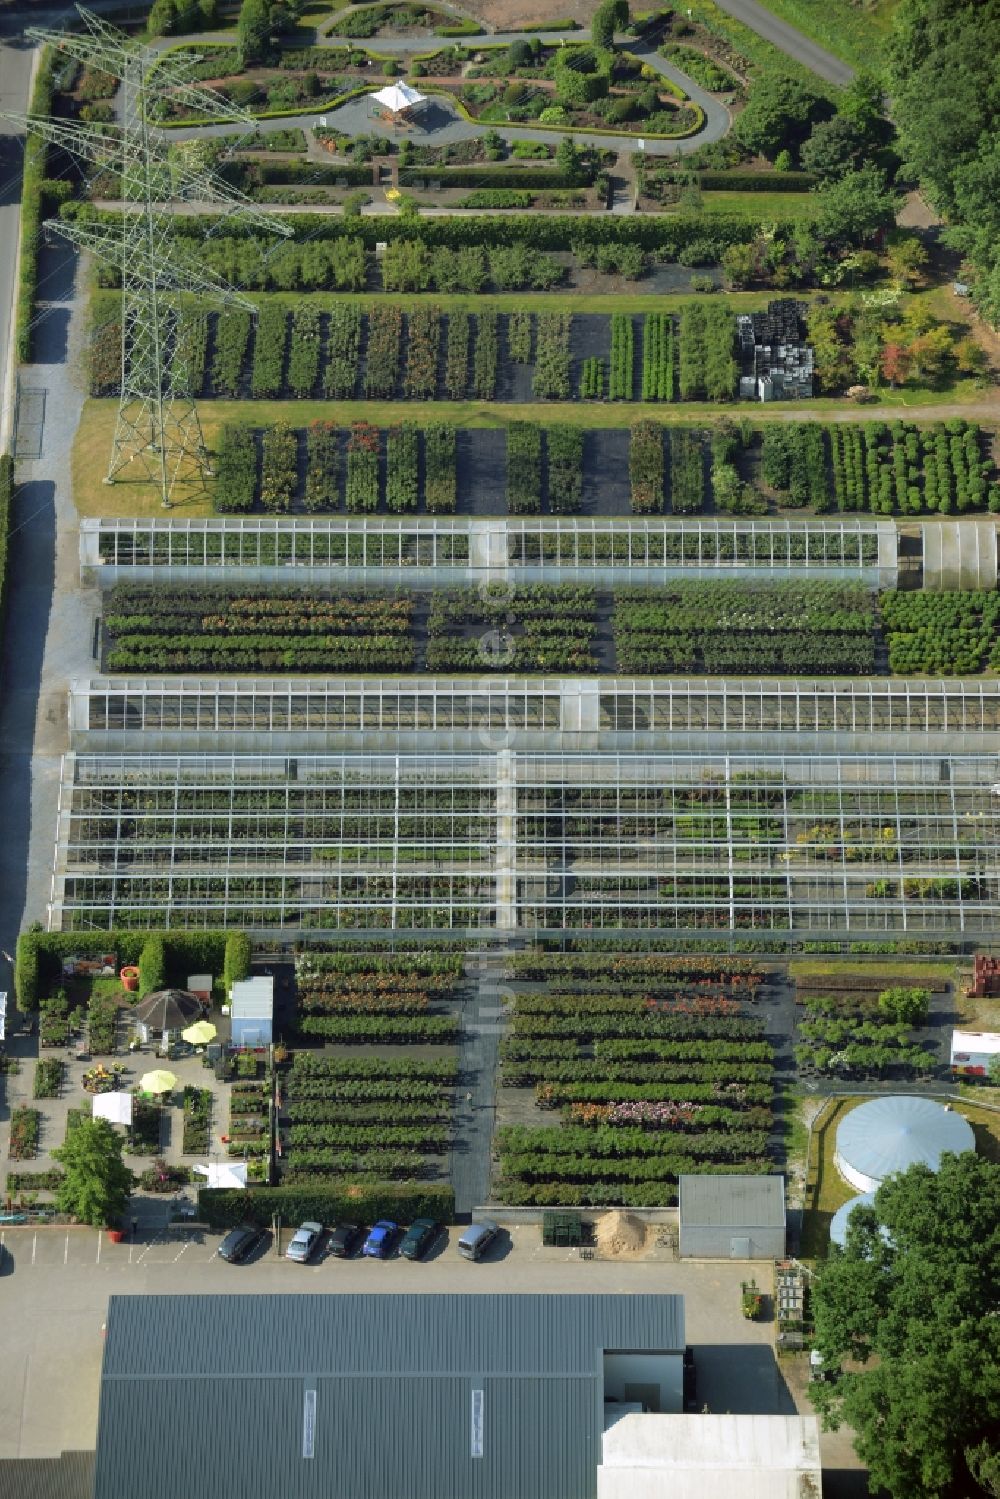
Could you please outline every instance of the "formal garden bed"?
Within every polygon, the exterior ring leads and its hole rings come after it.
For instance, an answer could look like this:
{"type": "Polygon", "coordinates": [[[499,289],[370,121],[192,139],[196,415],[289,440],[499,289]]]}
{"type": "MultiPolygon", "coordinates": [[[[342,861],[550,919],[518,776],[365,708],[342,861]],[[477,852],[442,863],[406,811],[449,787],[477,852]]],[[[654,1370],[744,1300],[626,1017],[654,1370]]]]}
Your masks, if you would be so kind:
{"type": "MultiPolygon", "coordinates": [[[[539,37],[498,46],[486,45],[473,52],[459,42],[446,42],[419,55],[402,58],[355,45],[288,47],[248,66],[237,47],[215,43],[175,49],[201,55],[192,75],[217,90],[227,101],[258,115],[292,115],[310,110],[330,110],[357,96],[375,92],[383,80],[403,75],[429,99],[422,111],[433,110],[435,98],[449,99],[464,119],[485,125],[510,124],[657,138],[682,138],[697,132],[705,118],[681,88],[624,50],[616,54],[597,51],[585,43],[554,45],[539,37]]],[[[167,92],[155,117],[169,126],[205,122],[210,118],[167,92]]]]}

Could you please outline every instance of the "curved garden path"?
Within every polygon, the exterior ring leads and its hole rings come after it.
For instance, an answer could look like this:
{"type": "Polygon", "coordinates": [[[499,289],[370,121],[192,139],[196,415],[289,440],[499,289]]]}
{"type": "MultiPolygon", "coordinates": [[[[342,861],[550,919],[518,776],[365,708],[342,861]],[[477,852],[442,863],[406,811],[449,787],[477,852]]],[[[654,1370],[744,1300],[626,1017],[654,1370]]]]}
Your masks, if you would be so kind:
{"type": "MultiPolygon", "coordinates": [[[[584,146],[625,151],[637,149],[640,136],[590,131],[555,131],[524,124],[507,126],[477,124],[465,120],[449,99],[431,95],[440,123],[419,133],[407,130],[405,136],[433,146],[481,136],[493,130],[507,141],[527,138],[554,145],[568,135],[584,146]]],[[[704,113],[704,125],[695,133],[683,139],[645,139],[645,152],[653,156],[688,154],[727,135],[732,120],[726,107],[650,47],[635,44],[628,49],[663,78],[679,86],[704,113]]],[[[262,134],[285,128],[314,128],[321,118],[331,127],[349,135],[370,134],[374,127],[366,95],[335,108],[257,119],[257,130],[262,134]]],[[[485,33],[453,39],[403,38],[371,41],[373,50],[401,57],[427,52],[437,39],[443,47],[452,39],[465,47],[507,45],[517,40],[531,40],[530,33],[504,34],[502,38],[485,33]]],[[[164,132],[170,140],[179,141],[232,134],[232,123],[172,128],[164,132]]],[[[177,46],[233,42],[232,33],[205,33],[183,37],[161,38],[151,45],[157,51],[177,46]]],[[[590,32],[546,33],[543,40],[585,42],[590,32]]],[[[317,37],[316,45],[326,47],[343,46],[343,38],[317,37]]],[[[122,94],[115,99],[119,118],[123,118],[122,94]]],[[[385,79],[372,80],[372,91],[384,84],[385,79]]],[[[392,128],[380,123],[379,132],[393,134],[392,128]]]]}

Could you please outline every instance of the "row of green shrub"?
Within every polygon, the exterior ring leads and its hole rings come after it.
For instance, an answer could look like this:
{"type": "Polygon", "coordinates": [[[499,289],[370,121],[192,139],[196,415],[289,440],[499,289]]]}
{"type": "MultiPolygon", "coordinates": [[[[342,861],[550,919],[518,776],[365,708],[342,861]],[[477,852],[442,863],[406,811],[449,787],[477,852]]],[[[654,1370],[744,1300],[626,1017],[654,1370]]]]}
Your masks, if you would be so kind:
{"type": "Polygon", "coordinates": [[[119,966],[138,965],[140,969],[140,989],[144,994],[165,986],[171,973],[204,971],[224,975],[227,985],[248,975],[250,964],[250,942],[243,932],[174,931],[158,933],[119,931],[88,933],[50,933],[29,930],[18,937],[15,965],[15,986],[19,1010],[36,1011],[40,998],[59,983],[64,958],[71,956],[88,957],[114,952],[119,966]]]}
{"type": "Polygon", "coordinates": [[[817,183],[814,174],[807,172],[750,171],[729,170],[725,171],[702,171],[697,174],[698,185],[704,191],[779,192],[801,193],[810,191],[817,183]]]}
{"type": "Polygon", "coordinates": [[[455,1210],[454,1192],[450,1185],[412,1182],[354,1182],[340,1179],[335,1184],[302,1182],[287,1186],[250,1189],[205,1189],[199,1192],[200,1217],[213,1229],[221,1229],[246,1221],[256,1221],[268,1226],[275,1214],[287,1225],[313,1220],[329,1226],[341,1221],[369,1224],[381,1219],[407,1224],[422,1216],[448,1223],[453,1221],[455,1210]]]}
{"type": "Polygon", "coordinates": [[[551,168],[529,168],[513,169],[501,167],[486,168],[472,167],[441,168],[412,166],[399,169],[399,183],[400,187],[410,187],[420,183],[438,182],[445,186],[476,188],[496,187],[516,189],[549,190],[576,188],[582,185],[578,174],[551,168]]]}
{"type": "MultiPolygon", "coordinates": [[[[585,245],[636,245],[666,260],[676,260],[681,250],[694,245],[705,247],[706,264],[731,244],[753,242],[762,225],[749,217],[730,215],[713,216],[710,222],[695,214],[615,216],[543,215],[527,213],[497,218],[465,219],[447,215],[413,220],[396,217],[361,218],[314,214],[291,215],[286,220],[295,241],[320,241],[357,236],[371,249],[380,241],[416,240],[430,246],[462,247],[471,245],[487,247],[523,245],[536,249],[566,250],[585,245]]],[[[215,216],[179,217],[173,223],[173,233],[180,238],[201,238],[209,228],[217,229],[215,216]]],[[[232,216],[224,224],[227,237],[255,238],[259,232],[232,216]]],[[[121,220],[102,212],[98,218],[113,227],[121,220]]]]}
{"type": "MultiPolygon", "coordinates": [[[[16,351],[19,362],[30,361],[32,345],[32,327],[38,283],[38,254],[46,187],[45,176],[48,158],[48,145],[41,135],[29,132],[25,141],[20,218],[20,255],[16,318],[16,351]]],[[[43,53],[30,103],[30,114],[47,117],[52,113],[56,54],[47,48],[43,53]]]]}
{"type": "Polygon", "coordinates": [[[8,576],[8,549],[12,518],[14,493],[14,460],[9,454],[2,454],[0,458],[0,641],[2,639],[7,603],[9,581],[8,576]]]}

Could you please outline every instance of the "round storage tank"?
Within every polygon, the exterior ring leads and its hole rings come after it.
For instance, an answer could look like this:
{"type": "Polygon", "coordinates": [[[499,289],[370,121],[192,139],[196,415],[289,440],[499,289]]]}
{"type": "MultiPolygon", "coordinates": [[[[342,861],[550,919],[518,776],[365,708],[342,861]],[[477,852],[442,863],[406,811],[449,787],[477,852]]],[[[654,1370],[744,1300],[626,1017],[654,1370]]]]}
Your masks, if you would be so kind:
{"type": "Polygon", "coordinates": [[[845,1244],[848,1221],[855,1208],[859,1206],[872,1206],[876,1193],[872,1191],[851,1198],[836,1211],[831,1220],[829,1230],[831,1242],[843,1248],[845,1244]]]}
{"type": "Polygon", "coordinates": [[[842,1177],[861,1194],[874,1191],[886,1177],[921,1162],[937,1171],[942,1153],[949,1151],[957,1153],[976,1149],[972,1128],[963,1117],[930,1100],[911,1096],[889,1096],[875,1099],[854,1109],[842,1119],[837,1129],[835,1163],[842,1177]]]}

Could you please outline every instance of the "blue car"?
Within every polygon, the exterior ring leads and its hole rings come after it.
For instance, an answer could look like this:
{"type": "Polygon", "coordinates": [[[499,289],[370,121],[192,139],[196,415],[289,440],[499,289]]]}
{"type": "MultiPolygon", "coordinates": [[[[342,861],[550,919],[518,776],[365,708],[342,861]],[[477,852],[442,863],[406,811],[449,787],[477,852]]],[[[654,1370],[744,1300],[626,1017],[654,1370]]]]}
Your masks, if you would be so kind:
{"type": "Polygon", "coordinates": [[[374,1224],[365,1241],[362,1251],[362,1255],[383,1259],[388,1257],[394,1245],[399,1232],[398,1225],[388,1220],[380,1220],[374,1224]]]}

